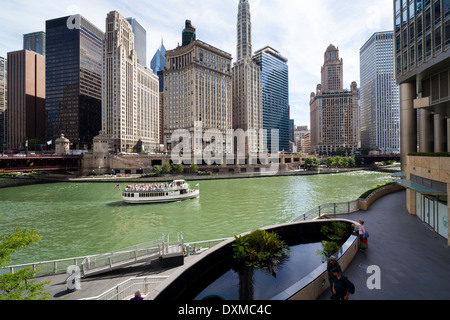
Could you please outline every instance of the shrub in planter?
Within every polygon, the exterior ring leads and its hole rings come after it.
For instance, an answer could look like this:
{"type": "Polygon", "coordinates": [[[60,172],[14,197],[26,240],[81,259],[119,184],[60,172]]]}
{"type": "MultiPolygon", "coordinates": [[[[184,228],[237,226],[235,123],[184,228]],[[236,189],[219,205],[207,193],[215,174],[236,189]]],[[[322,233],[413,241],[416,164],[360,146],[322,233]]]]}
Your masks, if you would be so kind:
{"type": "Polygon", "coordinates": [[[233,249],[233,258],[237,261],[240,266],[261,268],[271,268],[276,263],[278,258],[288,253],[288,249],[284,242],[279,235],[273,232],[269,232],[262,230],[256,230],[245,236],[235,237],[235,243],[232,245],[233,249]]]}
{"type": "Polygon", "coordinates": [[[323,249],[317,251],[317,254],[321,256],[323,261],[327,260],[329,257],[339,250],[340,246],[338,243],[347,235],[351,232],[349,228],[348,224],[340,221],[332,221],[323,225],[321,228],[321,232],[323,236],[328,240],[321,241],[323,249]]]}

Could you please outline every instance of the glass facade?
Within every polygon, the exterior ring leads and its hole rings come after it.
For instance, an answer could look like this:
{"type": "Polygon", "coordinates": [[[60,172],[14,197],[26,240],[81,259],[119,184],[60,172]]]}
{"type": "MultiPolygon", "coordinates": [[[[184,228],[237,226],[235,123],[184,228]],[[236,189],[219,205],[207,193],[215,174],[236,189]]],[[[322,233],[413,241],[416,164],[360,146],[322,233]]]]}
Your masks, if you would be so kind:
{"type": "Polygon", "coordinates": [[[46,36],[45,32],[41,31],[41,32],[30,33],[28,34],[24,34],[23,39],[23,49],[33,51],[44,56],[46,55],[46,36]]]}
{"type": "Polygon", "coordinates": [[[395,72],[397,76],[405,75],[416,68],[428,62],[432,63],[433,58],[450,48],[450,0],[394,0],[395,49],[395,60],[396,68],[395,72]]]}
{"type": "Polygon", "coordinates": [[[263,119],[264,143],[268,151],[272,151],[271,129],[279,130],[279,146],[278,151],[289,152],[289,79],[287,59],[283,57],[275,50],[269,47],[267,47],[255,53],[253,59],[262,71],[262,87],[263,119]]]}
{"type": "Polygon", "coordinates": [[[399,87],[396,83],[394,72],[394,62],[393,31],[385,32],[375,33],[360,50],[360,77],[361,81],[360,94],[360,119],[361,147],[380,151],[381,154],[400,154],[400,106],[399,87]]]}
{"type": "Polygon", "coordinates": [[[147,43],[146,39],[147,39],[146,35],[147,35],[145,28],[144,28],[140,25],[136,19],[132,18],[128,18],[126,19],[131,25],[133,30],[135,42],[135,48],[137,55],[137,63],[143,66],[147,66],[147,43]]]}
{"type": "Polygon", "coordinates": [[[77,16],[80,22],[80,28],[68,29],[67,24],[69,17],[65,17],[46,21],[46,40],[47,44],[46,63],[46,109],[47,113],[46,140],[53,140],[63,134],[73,143],[75,148],[84,149],[90,148],[94,136],[98,135],[101,128],[101,85],[102,63],[102,42],[104,35],[101,31],[81,16],[77,16]]]}
{"type": "Polygon", "coordinates": [[[165,56],[166,52],[166,48],[165,48],[163,43],[162,42],[160,47],[159,47],[151,61],[151,68],[155,74],[156,74],[161,71],[163,71],[166,64],[165,56]]]}
{"type": "Polygon", "coordinates": [[[6,145],[6,120],[7,98],[7,59],[3,57],[0,57],[0,150],[6,145]]]}

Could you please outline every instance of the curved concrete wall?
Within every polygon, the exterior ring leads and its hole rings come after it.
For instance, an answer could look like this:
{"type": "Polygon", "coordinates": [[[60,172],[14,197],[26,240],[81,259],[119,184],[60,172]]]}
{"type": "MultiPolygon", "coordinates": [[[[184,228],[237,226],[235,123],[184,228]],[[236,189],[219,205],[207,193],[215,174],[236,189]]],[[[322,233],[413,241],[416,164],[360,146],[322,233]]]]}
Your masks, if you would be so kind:
{"type": "MultiPolygon", "coordinates": [[[[234,238],[230,238],[211,249],[203,253],[179,268],[173,275],[159,285],[152,296],[154,296],[154,300],[177,300],[181,299],[188,300],[193,298],[191,293],[197,283],[213,269],[220,266],[222,262],[232,256],[232,245],[234,242],[234,238]]],[[[316,241],[321,238],[320,229],[323,224],[332,221],[342,221],[351,224],[355,224],[354,221],[343,219],[328,219],[326,220],[302,221],[303,222],[290,223],[267,227],[262,229],[268,231],[276,231],[283,239],[287,244],[292,243],[316,241]]],[[[326,264],[323,264],[306,277],[293,285],[282,293],[273,298],[282,300],[295,299],[306,299],[313,300],[320,296],[329,286],[326,269],[326,264]]],[[[339,262],[343,271],[345,270],[352,260],[358,249],[358,237],[352,235],[336,254],[339,262]]]]}

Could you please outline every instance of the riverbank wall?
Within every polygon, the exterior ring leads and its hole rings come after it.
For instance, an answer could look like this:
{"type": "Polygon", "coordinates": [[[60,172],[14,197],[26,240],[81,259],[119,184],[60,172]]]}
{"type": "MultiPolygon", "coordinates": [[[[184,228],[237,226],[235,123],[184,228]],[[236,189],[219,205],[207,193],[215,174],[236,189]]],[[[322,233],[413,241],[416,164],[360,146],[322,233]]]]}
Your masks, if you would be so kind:
{"type": "Polygon", "coordinates": [[[295,176],[304,176],[324,174],[334,174],[361,171],[394,172],[394,170],[374,167],[360,167],[357,168],[321,169],[317,171],[307,171],[301,170],[281,171],[274,173],[253,172],[245,173],[238,173],[186,174],[170,174],[151,177],[142,177],[142,175],[127,175],[123,174],[117,175],[106,175],[78,177],[60,174],[50,174],[14,176],[5,177],[0,179],[0,189],[4,188],[44,183],[72,182],[81,183],[133,183],[170,182],[174,180],[181,179],[192,181],[222,180],[229,179],[263,178],[270,177],[295,176]]]}

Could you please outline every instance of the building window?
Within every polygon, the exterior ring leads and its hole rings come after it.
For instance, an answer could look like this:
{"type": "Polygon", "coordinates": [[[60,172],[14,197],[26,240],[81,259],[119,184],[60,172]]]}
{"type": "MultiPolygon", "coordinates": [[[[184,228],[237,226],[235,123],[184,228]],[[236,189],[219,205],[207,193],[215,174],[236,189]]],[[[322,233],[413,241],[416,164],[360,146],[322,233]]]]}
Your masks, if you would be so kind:
{"type": "Polygon", "coordinates": [[[422,17],[420,17],[422,16],[418,17],[416,22],[417,34],[417,38],[421,38],[422,36],[423,27],[422,24],[422,17]]]}
{"type": "Polygon", "coordinates": [[[411,46],[410,49],[410,66],[411,68],[414,67],[415,63],[415,50],[414,46],[411,46]]]}
{"type": "Polygon", "coordinates": [[[415,14],[414,1],[411,1],[409,8],[409,17],[410,21],[412,21],[414,17],[415,14]]]}
{"type": "Polygon", "coordinates": [[[431,27],[431,13],[430,9],[427,9],[425,13],[425,17],[424,21],[425,25],[424,26],[425,32],[429,31],[431,27]]]}
{"type": "Polygon", "coordinates": [[[441,2],[442,1],[438,0],[434,3],[433,8],[433,15],[434,23],[435,25],[439,23],[440,23],[441,19],[441,2]]]}
{"type": "Polygon", "coordinates": [[[425,58],[428,59],[431,57],[432,51],[432,47],[431,34],[428,34],[425,39],[425,58]]]}
{"type": "Polygon", "coordinates": [[[421,13],[422,11],[422,2],[424,1],[420,0],[417,0],[416,3],[416,13],[417,15],[421,13]]]}
{"type": "Polygon", "coordinates": [[[423,45],[422,40],[419,40],[417,47],[417,63],[420,64],[422,63],[423,59],[423,45]]]}
{"type": "MultiPolygon", "coordinates": [[[[448,20],[447,22],[446,20],[445,27],[445,44],[447,47],[450,46],[450,20],[448,20]]],[[[450,3],[450,0],[448,0],[449,1],[450,3]]]]}
{"type": "Polygon", "coordinates": [[[434,38],[434,44],[435,52],[439,52],[441,49],[442,44],[441,31],[441,27],[437,27],[435,31],[434,38]]]}

